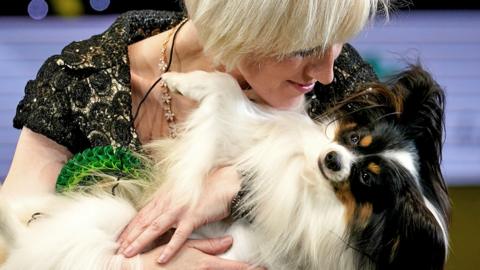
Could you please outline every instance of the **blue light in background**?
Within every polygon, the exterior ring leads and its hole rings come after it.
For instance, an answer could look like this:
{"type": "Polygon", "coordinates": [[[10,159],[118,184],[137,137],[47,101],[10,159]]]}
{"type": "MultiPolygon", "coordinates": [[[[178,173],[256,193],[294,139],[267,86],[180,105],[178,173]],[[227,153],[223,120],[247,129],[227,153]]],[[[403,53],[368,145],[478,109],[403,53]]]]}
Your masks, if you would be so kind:
{"type": "Polygon", "coordinates": [[[110,4],[110,0],[90,0],[90,4],[93,9],[97,11],[103,11],[108,8],[110,4]]]}
{"type": "Polygon", "coordinates": [[[31,0],[29,4],[28,5],[28,13],[30,17],[36,20],[40,20],[46,17],[47,14],[49,9],[48,4],[43,0],[31,0]]]}

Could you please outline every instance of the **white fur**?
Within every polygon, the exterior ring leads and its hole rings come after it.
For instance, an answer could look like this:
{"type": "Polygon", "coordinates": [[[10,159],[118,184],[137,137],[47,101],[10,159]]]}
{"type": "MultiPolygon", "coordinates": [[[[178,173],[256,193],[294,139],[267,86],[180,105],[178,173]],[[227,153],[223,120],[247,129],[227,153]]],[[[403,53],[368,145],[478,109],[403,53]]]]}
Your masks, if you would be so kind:
{"type": "Polygon", "coordinates": [[[326,176],[330,181],[339,182],[343,181],[348,178],[350,174],[351,168],[356,159],[356,157],[353,153],[337,143],[333,142],[325,146],[320,157],[322,161],[321,163],[322,169],[326,176]],[[333,151],[336,153],[341,164],[341,169],[338,171],[333,171],[329,169],[323,161],[329,152],[333,151]]]}
{"type": "Polygon", "coordinates": [[[449,254],[449,240],[448,233],[447,224],[445,224],[445,220],[441,217],[441,215],[436,207],[434,207],[432,203],[424,196],[424,201],[427,208],[432,214],[439,225],[441,229],[443,236],[443,240],[445,244],[445,254],[449,254]]]}
{"type": "MultiPolygon", "coordinates": [[[[85,269],[102,270],[112,269],[111,264],[116,262],[114,254],[118,246],[116,238],[123,228],[136,213],[135,209],[126,201],[104,195],[100,197],[91,196],[65,197],[52,195],[44,197],[29,199],[25,205],[21,204],[22,200],[16,203],[16,207],[33,209],[32,214],[40,209],[43,215],[29,224],[23,223],[17,225],[17,236],[6,262],[0,269],[5,270],[13,270],[17,269],[28,270],[81,270],[85,269]]],[[[141,265],[132,265],[132,269],[142,269],[141,265]]]]}
{"type": "MultiPolygon", "coordinates": [[[[255,217],[253,225],[240,221],[230,226],[221,222],[196,231],[197,235],[213,235],[232,234],[235,240],[233,247],[224,256],[267,266],[271,269],[354,269],[352,250],[347,248],[344,240],[346,232],[345,208],[337,198],[331,186],[318,170],[318,160],[324,158],[326,145],[331,143],[325,127],[315,123],[305,114],[288,111],[280,111],[254,104],[247,99],[234,79],[224,73],[207,73],[198,71],[185,74],[164,74],[164,80],[170,88],[199,101],[200,105],[181,128],[182,134],[178,140],[158,142],[160,156],[159,167],[165,171],[166,179],[181,204],[202,198],[201,187],[204,177],[211,169],[220,165],[232,164],[240,170],[253,175],[253,180],[247,183],[252,195],[246,196],[244,207],[251,209],[250,214],[255,217]]],[[[117,246],[114,242],[119,232],[135,214],[135,209],[122,199],[103,195],[99,197],[83,196],[76,198],[65,198],[57,196],[47,205],[56,207],[44,209],[48,216],[18,230],[16,248],[12,249],[8,261],[1,269],[46,270],[106,269],[105,265],[112,262],[117,246]]]]}
{"type": "MultiPolygon", "coordinates": [[[[186,139],[196,130],[201,131],[188,142],[183,136],[173,148],[183,150],[174,156],[186,164],[170,171],[176,173],[182,170],[192,174],[192,165],[200,171],[205,172],[219,164],[232,163],[240,170],[253,174],[255,179],[249,187],[253,195],[246,198],[244,207],[254,209],[250,212],[255,218],[254,224],[246,229],[240,229],[243,225],[235,224],[225,233],[240,234],[242,245],[254,248],[254,250],[238,252],[236,243],[227,256],[237,253],[244,254],[238,258],[261,264],[271,269],[352,269],[354,264],[343,241],[345,234],[344,206],[337,199],[330,184],[321,174],[318,168],[318,160],[324,157],[325,146],[332,143],[326,135],[326,127],[313,122],[306,114],[289,111],[281,111],[257,105],[248,101],[241,91],[235,80],[228,75],[220,73],[193,72],[186,74],[164,74],[164,81],[174,89],[178,89],[185,95],[201,101],[201,105],[191,118],[199,121],[188,121],[186,128],[186,139]],[[192,147],[193,143],[206,142],[202,149],[197,146],[192,147]],[[212,159],[210,164],[203,160],[205,156],[212,159]],[[201,120],[197,118],[197,114],[206,116],[201,120]]],[[[183,189],[192,186],[191,179],[183,175],[174,179],[183,189]]],[[[180,192],[179,197],[189,192],[180,192]]]]}
{"type": "Polygon", "coordinates": [[[417,167],[418,162],[416,159],[416,154],[412,153],[412,151],[399,150],[390,150],[392,151],[387,151],[383,153],[383,156],[387,158],[388,159],[398,162],[400,164],[405,168],[414,176],[415,182],[415,183],[420,190],[421,190],[421,185],[419,181],[418,169],[417,167]]]}

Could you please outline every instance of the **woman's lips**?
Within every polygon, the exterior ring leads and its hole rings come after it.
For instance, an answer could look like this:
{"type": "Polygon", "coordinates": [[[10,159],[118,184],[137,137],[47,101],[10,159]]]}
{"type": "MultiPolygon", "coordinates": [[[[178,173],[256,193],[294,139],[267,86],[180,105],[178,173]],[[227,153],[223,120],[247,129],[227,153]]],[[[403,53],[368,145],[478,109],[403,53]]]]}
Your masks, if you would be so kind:
{"type": "Polygon", "coordinates": [[[294,82],[295,81],[289,81],[295,88],[295,89],[303,94],[312,91],[315,85],[315,82],[311,83],[306,83],[306,84],[294,82]]]}

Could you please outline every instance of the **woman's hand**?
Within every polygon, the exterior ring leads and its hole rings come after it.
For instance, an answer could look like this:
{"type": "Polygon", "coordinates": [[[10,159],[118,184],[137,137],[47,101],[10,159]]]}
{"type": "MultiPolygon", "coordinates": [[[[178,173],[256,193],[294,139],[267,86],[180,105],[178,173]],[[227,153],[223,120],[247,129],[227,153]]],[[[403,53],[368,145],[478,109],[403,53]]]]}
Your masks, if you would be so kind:
{"type": "MultiPolygon", "coordinates": [[[[233,241],[231,237],[223,237],[225,238],[220,238],[204,240],[187,240],[181,248],[176,256],[172,260],[165,264],[157,264],[156,259],[164,250],[165,246],[158,247],[146,253],[140,255],[144,270],[168,270],[179,269],[184,270],[203,269],[234,270],[251,269],[252,266],[245,263],[222,259],[215,256],[223,253],[231,247],[233,241]]],[[[123,270],[129,270],[128,268],[123,270]]]]}
{"type": "Polygon", "coordinates": [[[158,254],[158,263],[166,263],[181,247],[194,230],[205,224],[221,220],[230,215],[230,203],[233,198],[240,188],[240,182],[239,177],[236,171],[233,167],[223,167],[216,170],[211,174],[207,178],[202,192],[202,196],[197,205],[190,206],[178,205],[175,204],[175,198],[170,197],[169,190],[159,189],[155,195],[153,200],[144,207],[123,231],[118,240],[120,244],[119,253],[123,253],[127,257],[132,257],[141,252],[159,237],[172,228],[176,229],[169,243],[162,248],[162,252],[158,254]]]}

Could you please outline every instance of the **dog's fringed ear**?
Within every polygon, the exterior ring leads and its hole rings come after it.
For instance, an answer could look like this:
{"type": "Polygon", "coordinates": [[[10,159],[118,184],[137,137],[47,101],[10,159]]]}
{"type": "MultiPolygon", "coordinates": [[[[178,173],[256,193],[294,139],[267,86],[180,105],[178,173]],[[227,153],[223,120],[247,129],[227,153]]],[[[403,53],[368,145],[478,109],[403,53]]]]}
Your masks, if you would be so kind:
{"type": "Polygon", "coordinates": [[[411,66],[410,68],[396,76],[392,81],[393,91],[403,96],[403,108],[400,119],[401,123],[408,127],[408,130],[413,133],[414,137],[421,140],[431,142],[427,145],[430,149],[425,149],[429,154],[434,152],[440,163],[442,154],[441,151],[443,142],[444,120],[444,111],[445,95],[443,90],[434,80],[429,73],[420,66],[411,66]]]}
{"type": "Polygon", "coordinates": [[[364,126],[384,120],[397,119],[400,113],[403,109],[403,96],[399,93],[392,92],[388,84],[373,82],[360,85],[356,91],[349,96],[333,105],[326,113],[335,116],[336,120],[340,120],[354,122],[360,125],[364,126]]]}
{"type": "Polygon", "coordinates": [[[383,253],[379,257],[380,262],[376,269],[387,269],[391,270],[410,269],[435,270],[443,270],[447,254],[446,252],[447,248],[442,227],[437,222],[435,218],[422,200],[421,196],[415,195],[415,191],[407,191],[407,196],[403,197],[397,204],[397,210],[392,212],[391,216],[387,218],[390,222],[398,224],[389,228],[395,228],[395,231],[384,231],[386,238],[391,240],[385,242],[383,253]]]}
{"type": "Polygon", "coordinates": [[[403,108],[399,120],[406,130],[409,138],[414,140],[418,151],[420,166],[420,180],[425,188],[423,192],[429,200],[440,212],[447,228],[450,219],[451,206],[448,196],[447,188],[440,168],[440,164],[442,159],[442,150],[444,135],[444,122],[445,94],[443,90],[427,71],[418,65],[412,65],[410,68],[396,76],[391,83],[392,87],[392,91],[399,93],[403,96],[403,108]]]}

